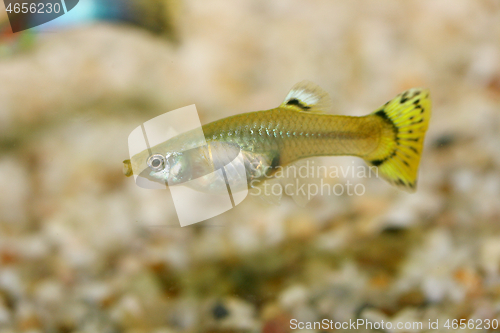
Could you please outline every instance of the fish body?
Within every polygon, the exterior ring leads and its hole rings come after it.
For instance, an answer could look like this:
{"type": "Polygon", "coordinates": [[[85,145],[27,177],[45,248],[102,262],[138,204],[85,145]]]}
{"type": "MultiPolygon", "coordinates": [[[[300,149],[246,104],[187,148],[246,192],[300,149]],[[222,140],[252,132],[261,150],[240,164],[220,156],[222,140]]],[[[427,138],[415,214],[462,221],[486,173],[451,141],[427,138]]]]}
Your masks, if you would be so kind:
{"type": "Polygon", "coordinates": [[[224,190],[225,188],[213,188],[214,180],[210,173],[227,164],[241,153],[243,157],[246,173],[246,184],[251,187],[271,178],[278,169],[310,157],[347,155],[361,157],[370,165],[378,167],[381,175],[391,183],[410,191],[415,189],[419,164],[424,138],[429,122],[431,105],[428,90],[415,88],[405,91],[369,115],[359,117],[328,114],[331,104],[329,96],[319,87],[310,82],[305,81],[295,85],[279,107],[270,110],[245,113],[218,120],[203,126],[204,142],[197,137],[193,131],[184,133],[154,147],[149,151],[144,151],[125,162],[126,173],[131,174],[131,170],[145,169],[148,177],[173,185],[183,183],[206,176],[206,181],[196,189],[205,192],[224,190]],[[156,154],[163,166],[156,170],[151,169],[151,154],[156,154]]]}

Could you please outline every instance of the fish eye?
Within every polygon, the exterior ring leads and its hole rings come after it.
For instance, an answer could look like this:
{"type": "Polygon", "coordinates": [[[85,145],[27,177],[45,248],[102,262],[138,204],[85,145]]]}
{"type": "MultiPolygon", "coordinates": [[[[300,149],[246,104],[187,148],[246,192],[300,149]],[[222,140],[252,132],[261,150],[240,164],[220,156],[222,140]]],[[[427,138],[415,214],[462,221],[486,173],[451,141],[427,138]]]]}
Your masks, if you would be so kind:
{"type": "Polygon", "coordinates": [[[165,164],[165,157],[159,154],[154,154],[149,157],[147,161],[147,165],[153,170],[155,171],[159,171],[163,169],[165,164]]]}

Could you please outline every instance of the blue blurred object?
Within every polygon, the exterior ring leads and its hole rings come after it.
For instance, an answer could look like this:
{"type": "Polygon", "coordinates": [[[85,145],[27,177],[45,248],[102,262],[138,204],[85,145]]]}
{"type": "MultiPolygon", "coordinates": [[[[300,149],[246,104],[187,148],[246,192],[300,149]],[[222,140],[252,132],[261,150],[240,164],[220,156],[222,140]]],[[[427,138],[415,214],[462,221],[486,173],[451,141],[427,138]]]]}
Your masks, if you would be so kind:
{"type": "Polygon", "coordinates": [[[55,20],[46,23],[35,28],[38,31],[44,31],[75,26],[100,21],[134,22],[134,15],[136,15],[131,4],[131,0],[80,0],[77,7],[55,20]]]}
{"type": "Polygon", "coordinates": [[[173,40],[176,40],[172,15],[173,11],[171,7],[175,7],[180,0],[67,0],[61,2],[66,5],[62,8],[66,13],[48,22],[43,23],[43,18],[39,16],[31,14],[15,15],[11,16],[11,23],[23,25],[38,25],[30,30],[37,32],[52,32],[64,29],[103,21],[113,23],[128,24],[144,28],[154,33],[166,36],[173,40]]]}
{"type": "Polygon", "coordinates": [[[65,14],[45,23],[36,21],[38,17],[31,15],[10,14],[10,21],[7,19],[0,23],[0,58],[18,53],[28,51],[34,46],[37,35],[41,33],[50,33],[85,25],[94,24],[98,22],[108,22],[116,24],[127,24],[142,28],[164,37],[175,43],[179,42],[175,32],[174,15],[181,0],[64,0],[65,6],[61,9],[65,14]],[[41,24],[33,28],[14,33],[12,31],[10,22],[18,28],[23,26],[41,24]]]}
{"type": "Polygon", "coordinates": [[[38,31],[59,29],[102,21],[117,23],[123,23],[141,27],[157,34],[165,35],[174,39],[174,26],[171,15],[173,11],[168,6],[174,6],[177,0],[80,0],[77,6],[66,14],[52,21],[37,27],[38,31]]]}

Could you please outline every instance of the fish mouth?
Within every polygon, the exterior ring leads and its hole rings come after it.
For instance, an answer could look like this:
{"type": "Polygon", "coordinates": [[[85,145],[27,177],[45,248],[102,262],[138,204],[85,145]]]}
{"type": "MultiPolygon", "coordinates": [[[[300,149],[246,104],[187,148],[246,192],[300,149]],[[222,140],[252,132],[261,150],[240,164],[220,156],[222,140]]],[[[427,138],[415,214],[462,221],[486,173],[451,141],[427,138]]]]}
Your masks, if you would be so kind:
{"type": "MultiPolygon", "coordinates": [[[[138,174],[136,174],[135,182],[137,186],[147,189],[165,189],[168,184],[166,181],[152,176],[151,174],[152,170],[148,167],[146,167],[138,174]]],[[[134,174],[131,164],[130,160],[126,160],[122,163],[124,163],[123,169],[125,176],[129,177],[134,174]]]]}
{"type": "MultiPolygon", "coordinates": [[[[142,187],[149,188],[149,186],[144,184],[142,184],[141,179],[143,178],[148,180],[149,181],[155,182],[164,185],[166,184],[165,181],[157,179],[157,178],[150,176],[151,170],[147,167],[138,175],[137,180],[138,185],[142,187]]],[[[126,177],[130,177],[134,174],[131,162],[131,160],[129,159],[123,161],[123,172],[126,177]]]]}
{"type": "Polygon", "coordinates": [[[123,161],[123,172],[126,177],[131,177],[132,175],[136,175],[135,179],[136,185],[142,188],[151,189],[164,189],[166,185],[168,185],[166,181],[153,176],[151,173],[153,172],[150,167],[146,166],[146,161],[143,165],[138,171],[136,162],[139,160],[135,155],[132,159],[127,159],[123,161]]]}
{"type": "Polygon", "coordinates": [[[133,172],[131,163],[130,159],[128,159],[123,161],[123,172],[126,177],[129,177],[133,175],[133,172]]]}

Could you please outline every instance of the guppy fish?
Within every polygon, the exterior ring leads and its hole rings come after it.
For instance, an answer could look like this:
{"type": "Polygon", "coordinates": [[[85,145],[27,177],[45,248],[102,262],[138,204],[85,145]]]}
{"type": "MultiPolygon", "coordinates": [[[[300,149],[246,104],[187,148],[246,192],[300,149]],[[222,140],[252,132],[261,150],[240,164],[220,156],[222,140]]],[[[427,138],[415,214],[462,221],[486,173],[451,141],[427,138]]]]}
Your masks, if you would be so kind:
{"type": "Polygon", "coordinates": [[[124,172],[128,177],[138,170],[144,170],[141,174],[149,179],[172,185],[182,184],[204,176],[207,182],[198,182],[195,189],[204,192],[215,192],[227,188],[215,188],[210,174],[239,155],[244,157],[246,186],[252,187],[272,178],[277,169],[310,157],[349,155],[363,158],[368,165],[377,167],[380,175],[390,183],[411,192],[416,189],[418,169],[425,135],[431,114],[431,102],[428,90],[419,88],[410,89],[398,95],[370,114],[360,117],[328,114],[332,104],[329,96],[323,89],[308,81],[303,81],[293,87],[279,107],[268,110],[245,113],[225,118],[202,126],[205,142],[201,142],[192,131],[183,133],[151,148],[135,155],[129,160],[124,161],[124,172]]]}

